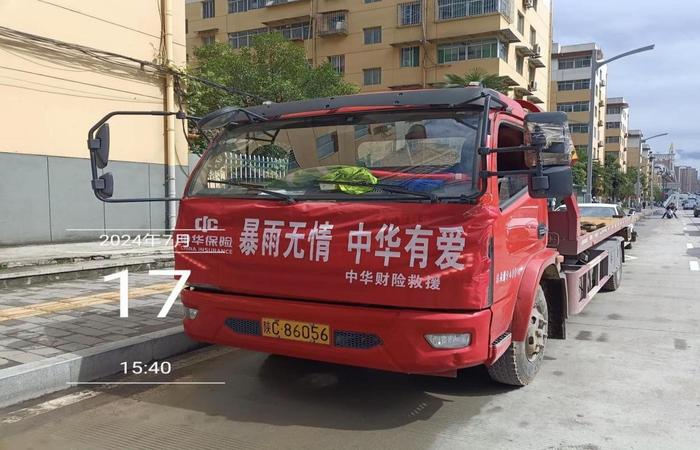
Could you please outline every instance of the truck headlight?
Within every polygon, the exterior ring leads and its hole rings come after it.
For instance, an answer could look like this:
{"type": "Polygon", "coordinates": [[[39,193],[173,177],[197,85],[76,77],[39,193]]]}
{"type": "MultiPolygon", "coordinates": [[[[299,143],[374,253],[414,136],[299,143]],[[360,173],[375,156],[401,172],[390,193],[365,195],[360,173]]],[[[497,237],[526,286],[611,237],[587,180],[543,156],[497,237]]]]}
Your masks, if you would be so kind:
{"type": "Polygon", "coordinates": [[[428,334],[424,336],[428,342],[433,348],[440,349],[457,349],[466,347],[470,345],[471,337],[470,333],[450,333],[448,334],[428,334]]]}
{"type": "Polygon", "coordinates": [[[184,315],[185,319],[189,319],[192,320],[196,319],[196,318],[198,314],[198,310],[194,308],[186,307],[184,307],[184,315]]]}

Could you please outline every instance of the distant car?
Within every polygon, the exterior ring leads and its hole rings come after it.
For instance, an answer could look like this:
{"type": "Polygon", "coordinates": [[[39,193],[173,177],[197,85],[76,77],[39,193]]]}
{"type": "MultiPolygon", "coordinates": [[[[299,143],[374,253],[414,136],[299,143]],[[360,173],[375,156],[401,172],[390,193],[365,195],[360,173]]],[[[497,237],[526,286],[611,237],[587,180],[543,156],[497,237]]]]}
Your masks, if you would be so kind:
{"type": "Polygon", "coordinates": [[[683,203],[683,209],[686,210],[695,210],[697,207],[698,203],[696,199],[692,198],[687,200],[683,203]]]}
{"type": "Polygon", "coordinates": [[[694,217],[700,217],[700,204],[696,204],[693,211],[694,217]]]}
{"type": "MultiPolygon", "coordinates": [[[[621,218],[627,215],[621,206],[616,204],[596,203],[580,203],[579,208],[580,214],[582,218],[621,218]]],[[[631,242],[636,241],[636,233],[634,229],[634,222],[629,227],[625,239],[627,242],[627,248],[631,248],[631,242]]],[[[562,211],[566,210],[565,204],[556,209],[556,211],[562,211]]]]}

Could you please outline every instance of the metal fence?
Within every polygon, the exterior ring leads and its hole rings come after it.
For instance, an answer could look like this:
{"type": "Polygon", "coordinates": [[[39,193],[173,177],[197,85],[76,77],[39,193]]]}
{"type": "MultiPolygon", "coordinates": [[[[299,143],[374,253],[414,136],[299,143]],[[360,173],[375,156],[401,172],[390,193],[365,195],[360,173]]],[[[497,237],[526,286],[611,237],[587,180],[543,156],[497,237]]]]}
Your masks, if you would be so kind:
{"type": "Polygon", "coordinates": [[[498,12],[511,22],[513,18],[514,9],[513,0],[437,0],[437,6],[438,20],[446,20],[464,17],[468,17],[484,15],[498,12]]]}
{"type": "MultiPolygon", "coordinates": [[[[211,172],[208,176],[209,179],[220,180],[233,180],[251,183],[263,183],[271,180],[282,179],[286,176],[289,163],[287,158],[277,158],[255,155],[250,155],[235,153],[225,153],[221,155],[223,159],[219,165],[219,169],[211,172]]],[[[221,187],[220,185],[212,183],[210,187],[221,187]]]]}

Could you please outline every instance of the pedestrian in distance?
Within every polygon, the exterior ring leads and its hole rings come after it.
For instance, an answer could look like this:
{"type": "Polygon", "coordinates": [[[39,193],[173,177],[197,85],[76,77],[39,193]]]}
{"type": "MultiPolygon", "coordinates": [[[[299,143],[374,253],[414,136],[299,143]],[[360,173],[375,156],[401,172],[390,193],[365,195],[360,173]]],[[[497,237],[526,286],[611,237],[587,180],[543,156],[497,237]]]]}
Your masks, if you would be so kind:
{"type": "Polygon", "coordinates": [[[662,218],[666,218],[671,219],[672,217],[679,218],[676,214],[676,208],[675,203],[669,203],[666,208],[666,210],[662,218]]]}

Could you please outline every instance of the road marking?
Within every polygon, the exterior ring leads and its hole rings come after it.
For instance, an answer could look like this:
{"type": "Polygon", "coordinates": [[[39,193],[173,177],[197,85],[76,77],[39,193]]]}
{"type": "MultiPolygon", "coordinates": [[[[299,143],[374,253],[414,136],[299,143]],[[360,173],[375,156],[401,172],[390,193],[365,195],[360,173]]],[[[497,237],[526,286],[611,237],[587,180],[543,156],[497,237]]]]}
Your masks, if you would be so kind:
{"type": "Polygon", "coordinates": [[[700,263],[697,261],[689,261],[689,267],[691,271],[700,271],[700,263]]]}
{"type": "Polygon", "coordinates": [[[625,259],[628,260],[634,260],[638,259],[638,257],[629,255],[625,255],[625,259]]]}
{"type": "MultiPolygon", "coordinates": [[[[17,319],[85,307],[118,301],[119,297],[119,292],[104,292],[86,296],[76,297],[21,307],[16,307],[0,310],[0,324],[4,321],[17,319]]],[[[136,299],[142,297],[169,292],[173,289],[174,282],[156,284],[139,288],[130,289],[130,299],[136,299]]]]}
{"type": "Polygon", "coordinates": [[[692,243],[687,243],[686,245],[687,249],[692,249],[694,248],[692,243]]]}

